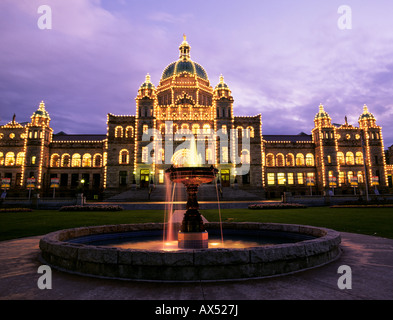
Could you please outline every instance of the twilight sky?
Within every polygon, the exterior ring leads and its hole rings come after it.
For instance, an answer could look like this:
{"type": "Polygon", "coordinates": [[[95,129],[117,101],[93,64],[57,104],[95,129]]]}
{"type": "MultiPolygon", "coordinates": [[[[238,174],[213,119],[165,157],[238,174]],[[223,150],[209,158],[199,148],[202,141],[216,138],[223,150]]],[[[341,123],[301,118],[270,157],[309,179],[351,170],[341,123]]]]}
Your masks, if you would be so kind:
{"type": "Polygon", "coordinates": [[[106,113],[121,115],[135,114],[135,98],[140,84],[144,81],[146,73],[150,73],[152,81],[157,87],[164,67],[178,58],[178,50],[184,32],[191,47],[191,58],[205,68],[213,88],[218,82],[221,73],[232,91],[235,115],[251,115],[262,114],[263,134],[297,134],[302,131],[310,134],[320,102],[330,115],[333,123],[343,123],[346,115],[349,123],[358,126],[357,120],[365,103],[377,119],[377,124],[382,126],[386,148],[393,144],[393,10],[393,0],[342,0],[338,1],[292,0],[200,0],[196,1],[160,0],[140,1],[130,0],[0,0],[0,125],[9,122],[15,112],[17,122],[27,121],[43,99],[51,116],[53,132],[106,134],[106,113]],[[41,30],[36,23],[43,14],[36,11],[41,5],[49,5],[52,11],[52,30],[41,30]],[[337,22],[343,15],[337,11],[342,4],[352,9],[352,29],[341,30],[337,22]]]}

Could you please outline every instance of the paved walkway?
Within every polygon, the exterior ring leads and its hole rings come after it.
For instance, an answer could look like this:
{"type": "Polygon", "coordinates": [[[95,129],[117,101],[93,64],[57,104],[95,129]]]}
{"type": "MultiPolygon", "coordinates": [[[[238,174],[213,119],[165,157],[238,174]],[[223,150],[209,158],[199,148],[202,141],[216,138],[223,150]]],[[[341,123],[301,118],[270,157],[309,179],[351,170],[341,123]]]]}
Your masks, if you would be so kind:
{"type": "Polygon", "coordinates": [[[38,259],[39,253],[38,244],[40,237],[36,237],[0,242],[0,299],[25,300],[129,300],[244,300],[280,299],[323,300],[347,300],[370,299],[393,300],[393,240],[356,234],[342,233],[342,245],[343,253],[338,260],[322,267],[285,276],[254,280],[219,282],[179,283],[168,283],[138,282],[119,280],[99,279],[63,273],[55,270],[52,271],[52,289],[40,290],[36,283],[41,275],[36,272],[41,264],[38,259]],[[347,265],[351,267],[352,273],[352,289],[340,290],[336,284],[341,274],[336,273],[341,265],[347,265]]]}

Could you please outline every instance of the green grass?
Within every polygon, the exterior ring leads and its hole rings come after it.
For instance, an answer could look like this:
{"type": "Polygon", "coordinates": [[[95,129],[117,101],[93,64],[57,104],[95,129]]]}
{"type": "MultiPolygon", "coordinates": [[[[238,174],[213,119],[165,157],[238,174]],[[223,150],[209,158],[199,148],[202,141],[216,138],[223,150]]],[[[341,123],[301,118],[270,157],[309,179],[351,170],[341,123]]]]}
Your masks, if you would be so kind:
{"type": "MultiPolygon", "coordinates": [[[[250,221],[257,222],[264,222],[281,223],[309,225],[330,228],[338,231],[365,234],[389,238],[393,238],[393,208],[347,208],[311,207],[303,209],[281,209],[263,210],[233,209],[221,210],[222,221],[246,222],[250,221]]],[[[210,221],[219,221],[219,216],[216,210],[205,210],[202,214],[210,221]]]]}
{"type": "MultiPolygon", "coordinates": [[[[253,210],[245,209],[229,209],[221,210],[222,221],[246,222],[268,222],[311,225],[330,228],[340,231],[379,236],[393,239],[393,208],[337,208],[319,207],[317,208],[295,209],[253,210]]],[[[36,210],[31,212],[0,213],[0,240],[4,240],[45,234],[52,231],[69,228],[84,226],[111,224],[159,222],[164,222],[164,210],[140,210],[136,211],[128,210],[112,212],[61,212],[54,210],[36,210]]],[[[201,210],[202,214],[210,221],[219,221],[218,210],[201,210]]]]}
{"type": "Polygon", "coordinates": [[[129,210],[109,212],[60,212],[56,210],[35,210],[31,212],[0,213],[0,241],[10,239],[31,236],[42,235],[57,230],[85,226],[112,224],[144,223],[153,222],[163,222],[164,215],[164,211],[156,210],[145,210],[133,211],[129,210]]]}

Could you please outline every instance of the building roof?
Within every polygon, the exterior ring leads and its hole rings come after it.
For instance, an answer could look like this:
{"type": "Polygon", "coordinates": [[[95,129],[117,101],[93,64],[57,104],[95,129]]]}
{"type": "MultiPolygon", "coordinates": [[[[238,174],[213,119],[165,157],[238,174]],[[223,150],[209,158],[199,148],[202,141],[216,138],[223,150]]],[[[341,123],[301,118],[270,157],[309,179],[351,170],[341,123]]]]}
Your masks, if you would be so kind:
{"type": "Polygon", "coordinates": [[[312,143],[312,135],[310,135],[303,133],[301,133],[297,135],[263,135],[263,139],[268,142],[301,142],[312,143]]]}
{"type": "Polygon", "coordinates": [[[204,68],[199,64],[193,61],[190,57],[190,46],[186,40],[185,34],[184,36],[184,40],[179,48],[180,52],[180,55],[178,60],[168,65],[164,70],[162,74],[161,81],[165,80],[173,76],[182,74],[187,73],[194,76],[194,75],[199,77],[205,80],[209,80],[207,74],[204,68]]]}
{"type": "Polygon", "coordinates": [[[107,138],[106,134],[67,134],[63,132],[59,132],[59,133],[53,135],[52,140],[54,142],[87,142],[102,141],[106,139],[107,138]]]}

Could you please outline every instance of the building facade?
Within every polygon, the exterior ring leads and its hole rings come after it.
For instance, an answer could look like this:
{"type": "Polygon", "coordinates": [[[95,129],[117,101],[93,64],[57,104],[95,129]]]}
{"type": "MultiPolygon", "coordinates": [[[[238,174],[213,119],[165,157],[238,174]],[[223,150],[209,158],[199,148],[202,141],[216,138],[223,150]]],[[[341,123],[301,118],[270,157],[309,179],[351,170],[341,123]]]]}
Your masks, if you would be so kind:
{"type": "Polygon", "coordinates": [[[243,189],[264,190],[267,197],[278,197],[283,191],[295,194],[321,194],[331,188],[337,193],[353,192],[355,183],[358,189],[374,188],[377,183],[379,192],[387,192],[391,182],[391,169],[386,160],[381,127],[376,124],[376,120],[365,105],[359,117],[359,127],[354,127],[346,122],[341,125],[333,124],[329,115],[321,104],[314,120],[314,128],[310,134],[288,135],[263,135],[261,114],[253,116],[235,116],[232,92],[221,76],[216,87],[212,86],[204,68],[191,59],[189,44],[185,37],[179,48],[179,59],[165,67],[157,88],[152,82],[148,74],[136,94],[136,115],[107,115],[107,133],[100,135],[80,135],[61,133],[54,134],[50,124],[50,116],[43,101],[27,123],[18,123],[14,118],[7,124],[0,127],[0,175],[3,187],[18,195],[26,194],[26,190],[33,185],[35,191],[47,196],[51,193],[57,178],[57,194],[67,196],[82,191],[92,196],[116,194],[131,188],[148,188],[151,183],[156,185],[165,183],[165,170],[172,165],[214,165],[219,171],[218,180],[224,188],[236,185],[243,189]]]}

